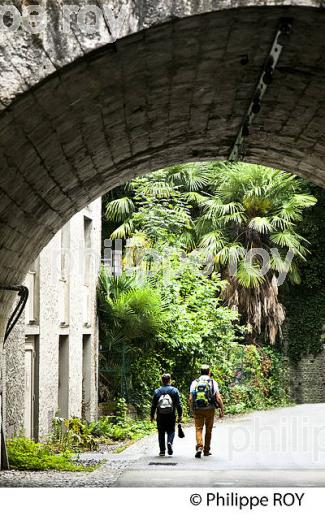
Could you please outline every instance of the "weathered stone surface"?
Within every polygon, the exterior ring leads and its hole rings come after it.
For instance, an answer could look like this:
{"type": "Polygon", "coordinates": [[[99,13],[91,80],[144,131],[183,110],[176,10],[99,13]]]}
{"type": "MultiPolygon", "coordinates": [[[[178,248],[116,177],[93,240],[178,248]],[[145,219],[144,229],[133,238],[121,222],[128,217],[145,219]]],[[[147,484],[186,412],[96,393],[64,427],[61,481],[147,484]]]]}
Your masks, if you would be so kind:
{"type": "Polygon", "coordinates": [[[325,346],[324,350],[319,354],[315,356],[313,355],[304,356],[304,358],[295,365],[290,367],[290,393],[293,400],[298,403],[310,403],[325,402],[325,346]]]}

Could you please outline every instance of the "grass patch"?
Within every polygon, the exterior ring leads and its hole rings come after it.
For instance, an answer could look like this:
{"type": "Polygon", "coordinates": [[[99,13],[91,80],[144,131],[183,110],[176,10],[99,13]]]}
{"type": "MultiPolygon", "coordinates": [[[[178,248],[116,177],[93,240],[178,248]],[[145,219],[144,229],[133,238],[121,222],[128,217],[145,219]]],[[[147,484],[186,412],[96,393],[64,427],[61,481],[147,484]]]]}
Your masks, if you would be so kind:
{"type": "Polygon", "coordinates": [[[52,452],[49,447],[43,444],[34,442],[33,440],[21,437],[8,440],[7,444],[10,468],[17,470],[32,471],[43,471],[50,470],[76,472],[92,472],[99,466],[83,466],[72,461],[73,452],[66,451],[62,453],[56,454],[52,452]]]}

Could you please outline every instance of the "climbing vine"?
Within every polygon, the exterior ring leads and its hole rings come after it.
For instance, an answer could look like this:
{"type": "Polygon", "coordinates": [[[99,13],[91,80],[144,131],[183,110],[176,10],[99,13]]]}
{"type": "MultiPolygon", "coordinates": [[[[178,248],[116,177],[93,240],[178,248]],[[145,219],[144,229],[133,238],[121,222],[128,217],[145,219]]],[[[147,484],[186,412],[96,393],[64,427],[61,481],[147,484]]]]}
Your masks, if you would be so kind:
{"type": "Polygon", "coordinates": [[[310,254],[307,262],[301,269],[301,285],[283,289],[287,318],[286,322],[288,347],[288,354],[292,361],[297,362],[305,355],[310,354],[316,355],[322,350],[325,339],[325,223],[325,192],[320,188],[312,187],[311,191],[319,201],[314,208],[306,211],[305,217],[300,226],[302,234],[310,243],[308,247],[310,254]]]}

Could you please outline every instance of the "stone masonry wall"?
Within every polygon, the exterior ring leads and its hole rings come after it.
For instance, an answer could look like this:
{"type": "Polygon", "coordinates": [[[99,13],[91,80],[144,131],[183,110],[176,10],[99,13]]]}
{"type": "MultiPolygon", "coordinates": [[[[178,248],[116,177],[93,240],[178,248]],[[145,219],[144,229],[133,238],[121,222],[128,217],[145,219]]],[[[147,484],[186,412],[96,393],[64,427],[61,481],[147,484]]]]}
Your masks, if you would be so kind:
{"type": "Polygon", "coordinates": [[[39,356],[39,436],[42,437],[48,434],[50,430],[52,420],[58,408],[58,333],[59,317],[58,264],[60,260],[59,254],[61,247],[60,233],[58,233],[40,254],[40,299],[39,336],[40,349],[39,356]]]}
{"type": "Polygon", "coordinates": [[[2,73],[0,77],[0,110],[5,108],[20,94],[72,62],[85,56],[92,51],[113,43],[117,40],[155,26],[173,21],[214,12],[255,7],[274,7],[323,8],[323,0],[178,0],[108,0],[73,0],[37,0],[37,2],[26,0],[3,0],[0,5],[7,4],[15,7],[27,18],[27,7],[36,3],[46,10],[46,22],[38,34],[33,36],[28,30],[22,30],[0,34],[0,68],[2,73]],[[102,12],[96,31],[81,30],[77,21],[78,11],[89,5],[95,5],[102,12]],[[77,12],[70,14],[68,30],[63,30],[64,7],[72,4],[77,7],[77,12]]]}
{"type": "Polygon", "coordinates": [[[298,403],[312,403],[325,402],[325,349],[317,356],[312,355],[306,356],[296,365],[290,367],[290,395],[293,400],[298,403]]]}

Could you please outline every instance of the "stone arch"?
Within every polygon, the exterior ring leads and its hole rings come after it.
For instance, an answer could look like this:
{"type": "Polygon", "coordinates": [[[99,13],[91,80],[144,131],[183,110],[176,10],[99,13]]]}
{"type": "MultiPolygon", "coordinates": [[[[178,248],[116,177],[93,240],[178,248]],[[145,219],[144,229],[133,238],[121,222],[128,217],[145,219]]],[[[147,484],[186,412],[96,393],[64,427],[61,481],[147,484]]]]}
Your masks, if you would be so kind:
{"type": "MultiPolygon", "coordinates": [[[[324,125],[325,105],[324,101],[325,81],[324,44],[325,11],[318,9],[320,2],[274,2],[274,6],[259,2],[222,2],[214,9],[215,2],[183,2],[152,2],[152,12],[148,2],[144,17],[144,3],[133,4],[134,33],[90,52],[86,52],[74,62],[43,78],[30,79],[25,94],[14,86],[3,103],[7,108],[0,114],[0,284],[21,282],[29,264],[55,233],[74,213],[106,191],[134,176],[179,162],[228,158],[281,18],[285,16],[293,19],[293,30],[274,75],[274,80],[263,101],[262,109],[254,121],[246,147],[245,160],[291,170],[324,186],[323,160],[325,149],[324,125]],[[242,65],[242,54],[248,57],[248,63],[242,65]]],[[[4,324],[8,310],[3,306],[2,319],[4,324]]],[[[30,70],[35,65],[31,57],[30,70]]]]}
{"type": "MultiPolygon", "coordinates": [[[[37,25],[42,29],[36,34],[31,34],[28,23],[21,23],[22,30],[4,33],[2,29],[6,11],[3,5],[0,9],[0,109],[8,106],[20,93],[25,92],[45,78],[67,65],[85,56],[92,51],[113,42],[156,26],[199,15],[230,10],[237,11],[243,8],[252,8],[281,7],[284,13],[290,8],[313,8],[321,13],[324,6],[323,0],[179,0],[112,0],[108,2],[104,0],[76,0],[75,2],[50,0],[14,0],[10,3],[10,12],[20,19],[29,22],[34,4],[39,4],[46,16],[43,24],[37,25]],[[91,6],[100,12],[95,33],[80,27],[78,15],[91,6]]],[[[42,23],[41,18],[35,18],[42,23]]]]}

